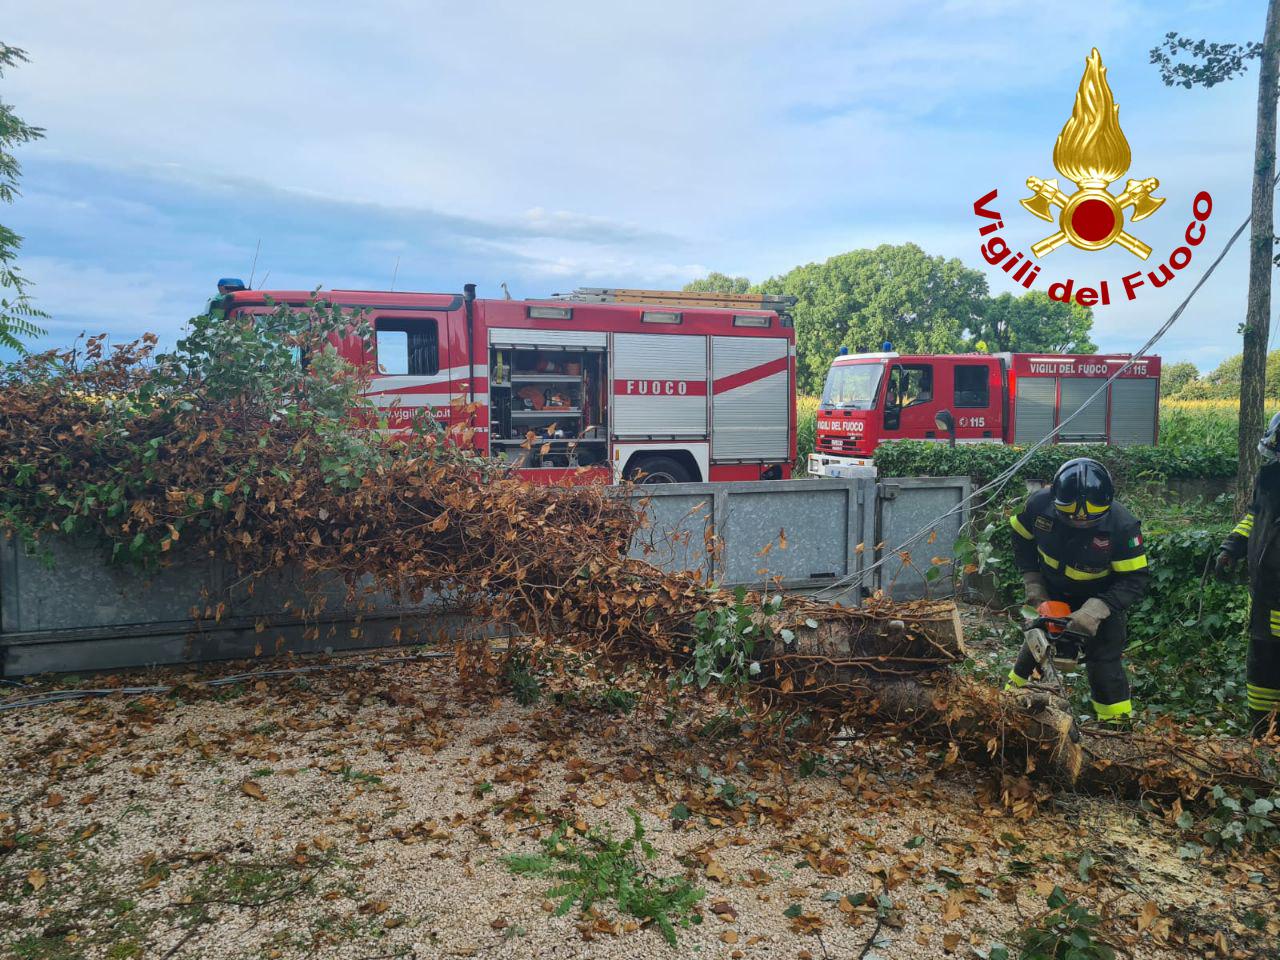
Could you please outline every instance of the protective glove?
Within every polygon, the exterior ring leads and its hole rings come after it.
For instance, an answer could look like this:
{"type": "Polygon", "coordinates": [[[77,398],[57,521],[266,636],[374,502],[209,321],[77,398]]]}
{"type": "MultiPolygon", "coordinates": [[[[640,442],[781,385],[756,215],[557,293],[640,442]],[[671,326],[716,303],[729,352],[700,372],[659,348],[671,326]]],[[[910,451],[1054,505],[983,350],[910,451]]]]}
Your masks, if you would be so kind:
{"type": "Polygon", "coordinates": [[[1090,598],[1078,609],[1072,612],[1065,631],[1089,637],[1094,637],[1102,621],[1111,614],[1111,610],[1104,601],[1097,598],[1090,598]]]}
{"type": "Polygon", "coordinates": [[[1226,551],[1223,551],[1218,554],[1214,565],[1215,577],[1222,581],[1227,581],[1231,579],[1236,561],[1236,558],[1226,551]]]}
{"type": "Polygon", "coordinates": [[[1045,580],[1041,574],[1036,572],[1025,572],[1023,576],[1025,599],[1025,604],[1034,609],[1049,599],[1045,580]]]}

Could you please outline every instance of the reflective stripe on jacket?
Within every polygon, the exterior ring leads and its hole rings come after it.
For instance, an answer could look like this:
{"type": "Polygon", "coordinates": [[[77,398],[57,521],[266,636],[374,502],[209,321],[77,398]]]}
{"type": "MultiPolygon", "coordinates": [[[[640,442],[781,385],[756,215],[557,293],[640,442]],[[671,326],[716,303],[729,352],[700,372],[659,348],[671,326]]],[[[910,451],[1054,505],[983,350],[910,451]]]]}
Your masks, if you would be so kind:
{"type": "Polygon", "coordinates": [[[1123,611],[1144,596],[1149,579],[1148,562],[1139,522],[1123,505],[1115,502],[1099,522],[1089,528],[1075,528],[1062,521],[1054,506],[1051,488],[1046,488],[1030,495],[1022,511],[1011,517],[1015,563],[1019,572],[1039,572],[1045,577],[1051,596],[1073,602],[1098,597],[1114,611],[1123,611]]]}
{"type": "Polygon", "coordinates": [[[1271,608],[1280,608],[1280,545],[1276,542],[1280,533],[1280,468],[1269,472],[1264,468],[1256,478],[1251,502],[1247,512],[1221,546],[1221,550],[1236,559],[1247,557],[1250,590],[1256,602],[1271,608]]]}

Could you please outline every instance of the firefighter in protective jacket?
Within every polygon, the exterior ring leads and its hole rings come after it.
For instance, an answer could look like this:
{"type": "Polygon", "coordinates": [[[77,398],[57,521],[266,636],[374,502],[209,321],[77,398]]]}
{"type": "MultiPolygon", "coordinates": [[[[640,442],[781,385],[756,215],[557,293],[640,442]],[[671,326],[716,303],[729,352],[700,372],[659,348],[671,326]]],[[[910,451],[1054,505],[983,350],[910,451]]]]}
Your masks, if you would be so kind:
{"type": "Polygon", "coordinates": [[[1256,478],[1252,501],[1248,511],[1222,545],[1217,562],[1217,573],[1225,580],[1237,560],[1247,557],[1251,602],[1246,678],[1250,726],[1258,736],[1266,732],[1271,712],[1280,707],[1280,546],[1277,542],[1280,537],[1280,414],[1275,414],[1258,445],[1263,464],[1256,478]]]}
{"type": "MultiPolygon", "coordinates": [[[[1100,721],[1123,722],[1132,714],[1129,682],[1121,658],[1127,644],[1126,611],[1145,594],[1149,578],[1148,563],[1138,520],[1121,504],[1114,502],[1114,484],[1105,466],[1089,458],[1076,458],[1062,465],[1050,486],[1031,495],[1022,511],[1011,518],[1015,563],[1023,577],[1027,606],[1035,607],[1047,599],[1067,602],[1073,611],[1065,635],[1083,638],[1083,652],[1095,713],[1100,721]]],[[[1010,687],[1024,686],[1037,666],[1031,652],[1024,646],[1009,676],[1010,687]]]]}

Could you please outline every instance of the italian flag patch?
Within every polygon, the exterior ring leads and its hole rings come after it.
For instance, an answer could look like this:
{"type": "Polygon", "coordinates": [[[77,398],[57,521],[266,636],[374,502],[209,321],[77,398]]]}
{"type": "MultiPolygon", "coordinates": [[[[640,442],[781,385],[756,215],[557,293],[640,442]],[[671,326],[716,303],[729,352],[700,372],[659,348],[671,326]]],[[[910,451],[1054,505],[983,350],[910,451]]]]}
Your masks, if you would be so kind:
{"type": "Polygon", "coordinates": [[[1136,548],[1141,546],[1143,542],[1141,535],[1139,534],[1129,539],[1128,544],[1129,548],[1136,548]]]}

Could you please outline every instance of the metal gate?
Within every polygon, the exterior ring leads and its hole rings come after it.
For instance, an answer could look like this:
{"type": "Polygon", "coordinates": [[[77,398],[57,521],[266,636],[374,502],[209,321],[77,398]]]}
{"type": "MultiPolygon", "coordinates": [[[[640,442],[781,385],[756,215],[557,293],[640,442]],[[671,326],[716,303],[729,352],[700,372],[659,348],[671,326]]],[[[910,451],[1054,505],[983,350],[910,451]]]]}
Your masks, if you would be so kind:
{"type": "Polygon", "coordinates": [[[968,477],[930,478],[888,478],[880,482],[877,500],[876,541],[881,546],[876,559],[884,559],[874,585],[897,599],[950,595],[953,571],[950,562],[963,526],[968,522],[971,482],[968,477]],[[919,542],[898,550],[909,539],[922,531],[923,535],[919,542]],[[935,567],[939,573],[929,574],[935,567]]]}

